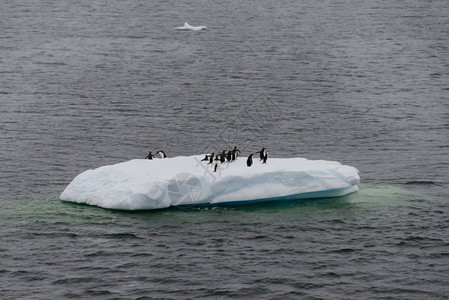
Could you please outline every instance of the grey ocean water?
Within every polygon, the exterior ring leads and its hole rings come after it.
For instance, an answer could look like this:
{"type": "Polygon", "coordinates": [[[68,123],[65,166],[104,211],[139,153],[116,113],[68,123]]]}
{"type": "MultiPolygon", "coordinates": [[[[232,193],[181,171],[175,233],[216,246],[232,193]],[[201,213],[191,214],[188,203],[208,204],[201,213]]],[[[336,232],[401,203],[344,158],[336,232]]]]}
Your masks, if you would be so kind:
{"type": "Polygon", "coordinates": [[[96,298],[101,299],[379,299],[445,299],[449,294],[449,1],[193,1],[3,1],[0,8],[0,299],[96,298]],[[164,149],[169,156],[186,155],[238,145],[245,155],[265,145],[272,156],[335,160],[359,168],[362,181],[360,192],[339,198],[223,208],[181,208],[144,212],[125,212],[59,202],[59,194],[77,174],[87,169],[147,156],[148,149],[164,149]],[[208,26],[206,31],[192,32],[172,30],[185,23],[208,26]]]}

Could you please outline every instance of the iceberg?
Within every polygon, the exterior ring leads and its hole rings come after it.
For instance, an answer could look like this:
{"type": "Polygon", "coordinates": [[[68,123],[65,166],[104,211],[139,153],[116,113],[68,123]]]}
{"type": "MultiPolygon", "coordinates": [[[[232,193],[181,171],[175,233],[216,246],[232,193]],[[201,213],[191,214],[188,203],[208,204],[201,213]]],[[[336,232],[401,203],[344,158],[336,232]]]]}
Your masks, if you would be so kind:
{"type": "Polygon", "coordinates": [[[247,167],[246,158],[240,157],[235,161],[223,164],[215,173],[215,164],[210,164],[206,161],[201,161],[204,156],[198,155],[148,160],[136,159],[112,165],[103,166],[93,170],[84,171],[73,179],[61,194],[60,200],[88,204],[110,209],[129,210],[143,210],[167,208],[171,206],[194,205],[227,205],[244,204],[256,202],[292,200],[308,198],[333,197],[345,195],[358,190],[360,179],[356,168],[332,161],[318,160],[310,160],[303,158],[271,158],[264,164],[256,158],[252,167],[247,167]]]}
{"type": "Polygon", "coordinates": [[[187,23],[186,21],[184,25],[185,26],[180,27],[176,27],[175,30],[190,30],[197,31],[205,29],[207,29],[207,27],[205,26],[192,26],[187,23]]]}

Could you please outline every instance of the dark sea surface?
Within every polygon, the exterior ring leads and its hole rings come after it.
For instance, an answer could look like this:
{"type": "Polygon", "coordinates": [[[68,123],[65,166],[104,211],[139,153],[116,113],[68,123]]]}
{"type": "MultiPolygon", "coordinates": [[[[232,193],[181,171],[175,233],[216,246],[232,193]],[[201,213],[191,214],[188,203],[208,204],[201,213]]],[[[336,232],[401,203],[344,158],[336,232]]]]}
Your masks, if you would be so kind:
{"type": "Polygon", "coordinates": [[[447,0],[425,1],[136,1],[2,0],[0,6],[0,299],[445,299],[449,296],[449,4],[447,0]],[[359,168],[362,183],[358,192],[344,197],[241,206],[172,208],[154,211],[125,212],[62,202],[58,196],[76,175],[88,169],[146,156],[149,149],[164,149],[170,157],[197,154],[238,145],[243,155],[267,146],[272,157],[300,157],[338,161],[359,168]],[[204,31],[175,31],[185,23],[208,26],[204,31]]]}

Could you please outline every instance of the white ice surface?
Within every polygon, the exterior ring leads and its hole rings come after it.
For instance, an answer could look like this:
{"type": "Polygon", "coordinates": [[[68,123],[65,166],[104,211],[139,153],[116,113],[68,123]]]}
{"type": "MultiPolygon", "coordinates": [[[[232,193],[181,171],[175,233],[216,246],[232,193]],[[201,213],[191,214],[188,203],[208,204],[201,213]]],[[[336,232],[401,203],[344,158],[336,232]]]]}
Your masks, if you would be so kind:
{"type": "Polygon", "coordinates": [[[206,29],[208,28],[205,26],[193,26],[189,25],[186,21],[184,25],[185,26],[180,27],[176,27],[175,30],[191,30],[196,31],[206,29]]]}
{"type": "Polygon", "coordinates": [[[237,161],[223,164],[218,172],[213,172],[213,165],[201,160],[205,155],[199,155],[150,160],[136,159],[117,164],[100,167],[94,170],[88,170],[78,175],[66,188],[60,196],[61,200],[94,205],[106,208],[128,210],[139,210],[165,208],[171,206],[194,204],[219,204],[239,202],[340,196],[357,190],[360,179],[356,168],[344,165],[338,162],[318,160],[313,161],[302,158],[291,158],[287,159],[275,158],[269,159],[266,164],[262,164],[258,158],[254,158],[254,164],[250,167],[246,167],[246,157],[239,157],[237,161]]]}

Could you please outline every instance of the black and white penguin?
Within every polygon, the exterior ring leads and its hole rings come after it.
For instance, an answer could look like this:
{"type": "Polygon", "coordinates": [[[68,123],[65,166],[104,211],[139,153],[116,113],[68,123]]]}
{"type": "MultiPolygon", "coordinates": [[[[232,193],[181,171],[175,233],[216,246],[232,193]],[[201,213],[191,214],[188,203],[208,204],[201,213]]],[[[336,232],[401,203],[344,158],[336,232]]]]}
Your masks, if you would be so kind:
{"type": "Polygon", "coordinates": [[[209,154],[208,156],[206,153],[205,158],[204,158],[200,161],[208,161],[209,159],[209,154]]]}
{"type": "Polygon", "coordinates": [[[154,158],[154,154],[153,156],[151,150],[149,153],[145,158],[146,159],[152,160],[154,158]]]}
{"type": "Polygon", "coordinates": [[[235,152],[236,159],[238,157],[240,150],[236,148],[238,147],[236,145],[233,150],[234,154],[235,152]]]}
{"type": "Polygon", "coordinates": [[[156,155],[159,154],[161,158],[167,158],[166,153],[162,150],[160,150],[156,152],[156,155]]]}
{"type": "Polygon", "coordinates": [[[268,158],[268,153],[266,150],[263,158],[263,163],[266,163],[268,158]]]}
{"type": "Polygon", "coordinates": [[[220,163],[223,163],[221,164],[225,163],[226,157],[226,152],[227,151],[223,150],[220,156],[220,163]]]}
{"type": "Polygon", "coordinates": [[[226,156],[227,161],[230,162],[232,159],[232,150],[229,150],[226,156]]]}
{"type": "Polygon", "coordinates": [[[212,153],[209,158],[209,164],[212,164],[214,161],[215,157],[215,153],[212,153]]]}
{"type": "Polygon", "coordinates": [[[216,162],[214,168],[214,172],[217,172],[220,168],[220,163],[218,162],[216,162]]]}
{"type": "Polygon", "coordinates": [[[260,153],[260,160],[263,160],[266,152],[266,148],[264,147],[261,149],[262,150],[255,153],[260,153]]]}
{"type": "Polygon", "coordinates": [[[254,154],[255,153],[249,155],[247,160],[246,163],[249,168],[253,163],[253,161],[252,157],[254,154]]]}
{"type": "Polygon", "coordinates": [[[236,153],[233,149],[232,151],[231,157],[231,161],[235,161],[237,157],[236,154],[236,153]]]}

